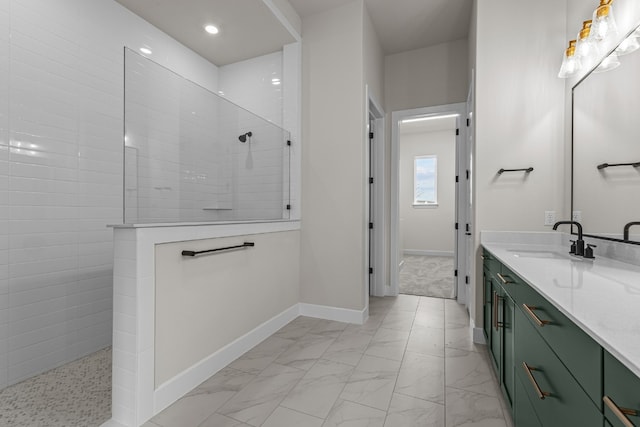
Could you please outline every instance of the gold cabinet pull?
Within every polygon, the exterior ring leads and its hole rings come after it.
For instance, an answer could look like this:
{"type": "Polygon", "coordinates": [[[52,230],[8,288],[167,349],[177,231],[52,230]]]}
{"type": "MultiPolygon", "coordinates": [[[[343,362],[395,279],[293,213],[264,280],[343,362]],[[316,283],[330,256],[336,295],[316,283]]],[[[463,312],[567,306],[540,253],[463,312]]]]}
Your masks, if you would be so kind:
{"type": "Polygon", "coordinates": [[[537,325],[537,326],[542,327],[545,325],[551,323],[547,320],[542,320],[532,311],[537,309],[537,307],[524,304],[522,304],[522,306],[525,311],[533,320],[537,325]]]}
{"type": "Polygon", "coordinates": [[[529,379],[532,384],[537,395],[539,399],[544,400],[546,396],[550,396],[550,393],[546,392],[543,392],[540,388],[531,371],[537,369],[535,368],[530,366],[525,362],[523,362],[523,368],[524,368],[529,379]]]}
{"type": "MultiPolygon", "coordinates": [[[[497,273],[498,278],[502,281],[503,284],[509,284],[513,283],[513,281],[507,280],[504,276],[499,273],[497,273]]],[[[509,275],[508,277],[507,275],[506,277],[510,279],[509,275]]]]}
{"type": "Polygon", "coordinates": [[[627,415],[635,416],[639,415],[637,411],[630,409],[618,407],[612,399],[608,396],[604,396],[603,400],[605,404],[615,415],[625,427],[635,427],[633,423],[627,418],[627,415]]]}
{"type": "Polygon", "coordinates": [[[493,313],[494,327],[497,331],[499,329],[498,314],[498,295],[496,291],[493,291],[493,313]]]}

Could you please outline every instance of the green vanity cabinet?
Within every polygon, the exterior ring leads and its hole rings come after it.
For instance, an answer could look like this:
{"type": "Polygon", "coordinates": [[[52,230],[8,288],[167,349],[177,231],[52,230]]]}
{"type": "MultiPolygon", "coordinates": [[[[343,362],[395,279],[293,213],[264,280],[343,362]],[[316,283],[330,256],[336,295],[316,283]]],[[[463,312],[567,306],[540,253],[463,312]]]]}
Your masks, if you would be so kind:
{"type": "MultiPolygon", "coordinates": [[[[516,328],[515,366],[518,378],[524,387],[524,391],[542,425],[546,427],[565,427],[569,426],[592,427],[598,427],[603,425],[603,418],[600,410],[585,392],[582,387],[534,327],[527,319],[524,311],[517,309],[515,322],[516,328]]],[[[600,376],[602,371],[596,370],[592,375],[600,376]]],[[[518,394],[517,399],[524,398],[518,394]]]]}
{"type": "Polygon", "coordinates": [[[614,357],[605,351],[604,354],[604,391],[603,396],[605,417],[612,427],[619,427],[640,426],[640,379],[636,375],[623,365],[614,357]]]}
{"type": "Polygon", "coordinates": [[[601,346],[538,292],[499,261],[488,250],[483,251],[483,274],[484,332],[490,354],[506,401],[511,407],[515,427],[640,427],[640,416],[624,415],[630,422],[622,423],[615,410],[609,409],[603,395],[629,415],[629,410],[640,411],[640,380],[623,366],[613,357],[604,352],[601,346]]]}
{"type": "Polygon", "coordinates": [[[502,265],[486,250],[483,254],[484,265],[483,272],[484,319],[483,320],[485,337],[490,351],[490,355],[503,393],[508,404],[512,408],[515,388],[513,363],[514,353],[514,320],[515,304],[512,297],[514,282],[509,275],[504,274],[502,265]]]}

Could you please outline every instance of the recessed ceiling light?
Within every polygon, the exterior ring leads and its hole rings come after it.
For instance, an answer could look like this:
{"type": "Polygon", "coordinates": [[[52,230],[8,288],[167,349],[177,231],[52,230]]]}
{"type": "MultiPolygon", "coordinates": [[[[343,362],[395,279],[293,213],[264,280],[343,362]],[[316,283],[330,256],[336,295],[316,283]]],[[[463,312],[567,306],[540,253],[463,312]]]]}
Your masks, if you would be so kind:
{"type": "Polygon", "coordinates": [[[214,35],[219,33],[219,28],[214,25],[209,24],[204,27],[205,31],[210,34],[214,35]]]}
{"type": "Polygon", "coordinates": [[[152,50],[146,47],[143,47],[139,49],[143,54],[151,55],[152,54],[152,50]]]}

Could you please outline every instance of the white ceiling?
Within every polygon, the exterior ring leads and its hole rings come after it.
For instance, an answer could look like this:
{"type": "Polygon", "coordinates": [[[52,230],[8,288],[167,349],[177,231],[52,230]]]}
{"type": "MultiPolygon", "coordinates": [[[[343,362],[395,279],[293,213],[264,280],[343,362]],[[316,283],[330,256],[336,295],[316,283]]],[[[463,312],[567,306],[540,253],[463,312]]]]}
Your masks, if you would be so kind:
{"type": "MultiPolygon", "coordinates": [[[[215,64],[220,66],[277,51],[284,45],[295,41],[262,0],[115,0],[119,3],[215,64]],[[218,35],[212,36],[203,31],[203,26],[210,23],[219,26],[221,31],[218,35]]],[[[364,0],[385,55],[426,47],[445,42],[467,38],[473,0],[364,0]]],[[[301,18],[345,4],[353,0],[288,0],[301,18]]]]}
{"type": "MultiPolygon", "coordinates": [[[[446,42],[468,38],[473,0],[364,0],[379,39],[384,51],[387,55],[430,46],[446,42]]],[[[345,4],[353,0],[288,0],[302,18],[317,13],[345,4]]]]}
{"type": "Polygon", "coordinates": [[[296,41],[281,24],[265,4],[258,0],[115,0],[119,3],[218,66],[236,62],[281,50],[283,45],[296,41]],[[214,36],[205,32],[203,27],[208,24],[213,24],[219,27],[220,33],[214,36]]]}

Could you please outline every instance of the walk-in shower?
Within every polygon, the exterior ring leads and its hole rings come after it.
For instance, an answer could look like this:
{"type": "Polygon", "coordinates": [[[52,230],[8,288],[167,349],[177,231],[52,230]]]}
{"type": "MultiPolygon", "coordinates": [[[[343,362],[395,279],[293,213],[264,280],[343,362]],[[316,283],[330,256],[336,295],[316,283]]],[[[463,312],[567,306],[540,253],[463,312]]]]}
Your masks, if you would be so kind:
{"type": "Polygon", "coordinates": [[[290,159],[289,132],[163,67],[131,50],[125,49],[124,223],[157,223],[263,220],[276,220],[289,219],[289,167],[290,159]]]}

